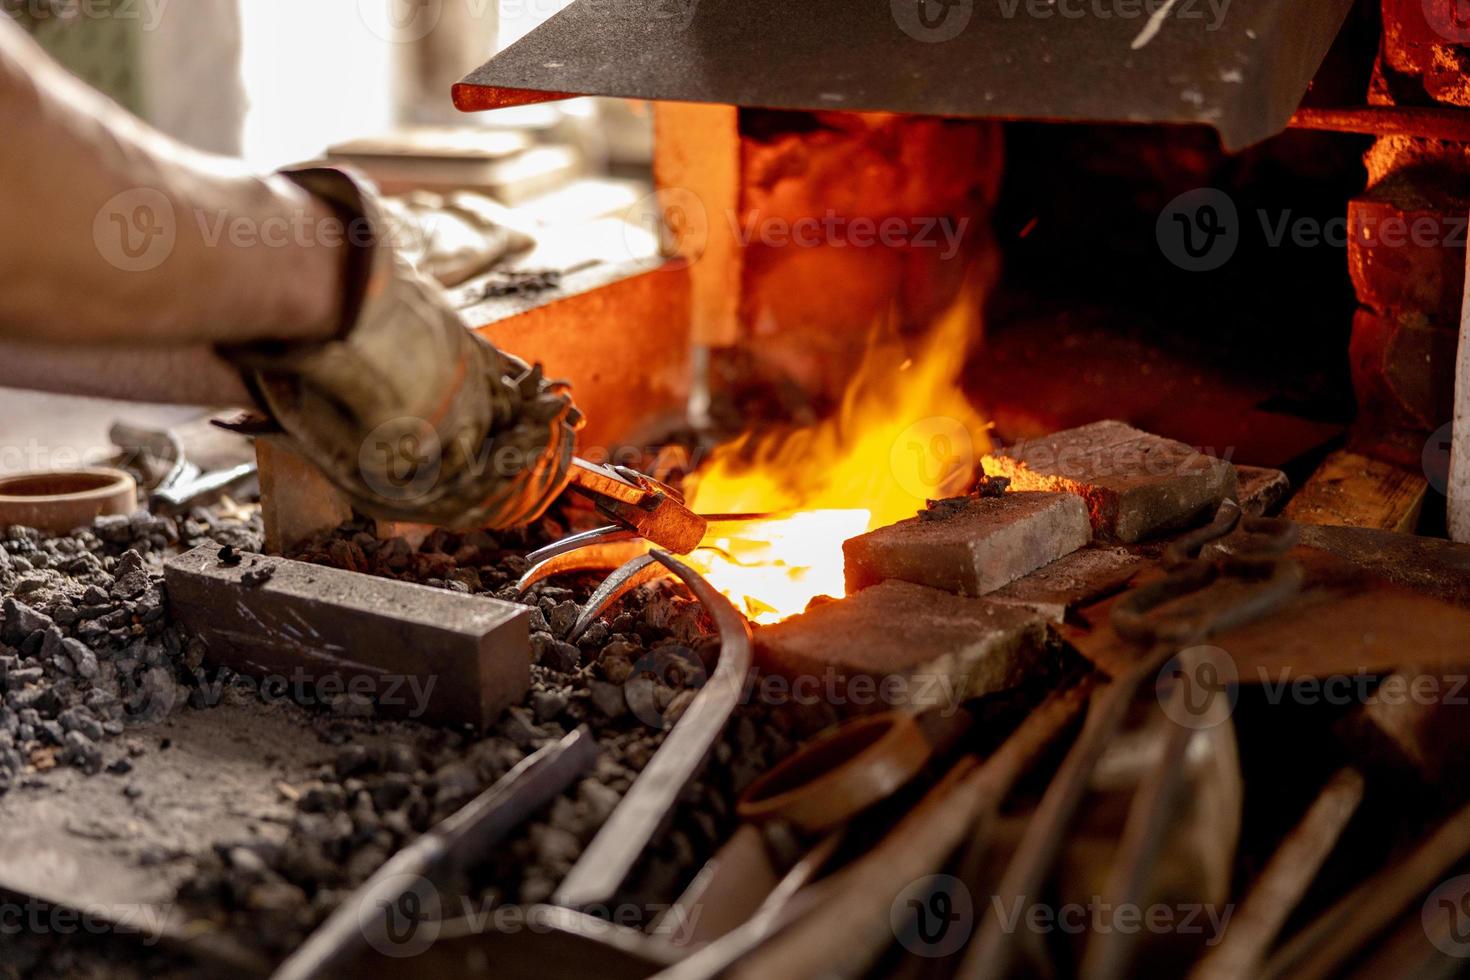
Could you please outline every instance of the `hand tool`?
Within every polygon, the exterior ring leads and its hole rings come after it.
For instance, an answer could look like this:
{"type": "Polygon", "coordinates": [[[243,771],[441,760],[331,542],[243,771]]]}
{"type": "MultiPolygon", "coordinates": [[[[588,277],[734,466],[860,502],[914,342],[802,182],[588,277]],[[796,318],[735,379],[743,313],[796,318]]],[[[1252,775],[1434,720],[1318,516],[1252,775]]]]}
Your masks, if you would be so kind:
{"type": "Polygon", "coordinates": [[[662,551],[654,551],[651,556],[679,577],[711,615],[719,631],[721,647],[716,669],[557,890],[554,903],[579,909],[614,899],[650,842],[672,815],[676,801],[707,758],[739,700],[753,658],[750,626],[735,608],[694,570],[662,551]]]}
{"type": "MultiPolygon", "coordinates": [[[[1002,806],[1019,781],[1071,727],[1085,705],[1092,682],[1085,679],[1077,685],[1052,694],[1026,716],[1006,740],[982,762],[967,754],[867,853],[817,883],[792,901],[787,920],[802,916],[739,961],[729,975],[741,978],[812,976],[856,978],[865,975],[895,939],[894,905],[902,890],[923,877],[938,872],[967,837],[986,840],[1002,806]],[[815,892],[813,900],[803,902],[801,896],[815,892]]],[[[683,980],[697,975],[676,968],[667,974],[683,980]]],[[[917,915],[915,908],[900,908],[901,913],[917,915]]],[[[701,976],[722,975],[713,969],[701,976]]]]}
{"type": "Polygon", "coordinates": [[[1356,769],[1345,766],[1329,780],[1295,828],[1282,841],[1253,884],[1237,912],[1232,916],[1223,939],[1199,960],[1189,974],[1190,980],[1245,980],[1260,975],[1263,962],[1287,920],[1315,878],[1363,799],[1364,779],[1356,769]]]}
{"type": "Polygon", "coordinates": [[[783,819],[806,831],[815,832],[830,829],[896,792],[921,772],[934,754],[934,747],[911,712],[891,711],[847,722],[808,743],[754,781],[742,795],[736,810],[741,819],[757,822],[783,819]]]}
{"type": "Polygon", "coordinates": [[[453,886],[453,878],[483,860],[498,842],[553,800],[594,764],[600,750],[585,726],[528,756],[487,790],[390,859],[346,900],[273,975],[274,980],[300,980],[340,972],[370,944],[380,949],[389,916],[401,911],[421,915],[423,906],[437,900],[439,888],[453,886]]]}
{"type": "Polygon", "coordinates": [[[186,510],[196,503],[245,481],[257,473],[256,463],[251,462],[220,470],[206,472],[187,459],[182,442],[175,432],[167,430],[154,430],[119,422],[110,427],[109,437],[116,446],[131,454],[146,454],[169,466],[164,475],[150,491],[150,506],[157,512],[177,513],[186,510]]]}
{"type": "MultiPolygon", "coordinates": [[[[1024,907],[1035,901],[1065,840],[1066,831],[1085,795],[1098,760],[1122,725],[1142,683],[1155,675],[1181,650],[1200,643],[1217,632],[1257,620],[1283,605],[1299,589],[1303,574],[1300,564],[1282,557],[1295,539],[1294,524],[1274,519],[1245,519],[1234,501],[1224,502],[1210,525],[1180,537],[1166,548],[1164,560],[1170,574],[1136,589],[1116,605],[1112,615],[1113,629],[1145,648],[1145,654],[1093,697],[1085,727],[1047,789],[996,891],[998,907],[1024,907]],[[1232,533],[1238,526],[1254,537],[1233,555],[1214,560],[1198,557],[1207,546],[1232,533]],[[1226,600],[1210,605],[1207,591],[1217,583],[1245,586],[1225,593],[1226,600]]],[[[988,915],[957,974],[965,980],[1006,976],[1015,959],[1017,935],[1004,929],[998,915],[988,915]]],[[[1129,879],[1148,861],[1146,852],[1138,855],[1129,879]]],[[[1103,965],[1112,970],[1120,951],[1114,949],[1103,965]]],[[[1155,798],[1166,804],[1169,793],[1160,791],[1155,798]]]]}
{"type": "Polygon", "coordinates": [[[574,457],[570,471],[571,487],[591,500],[603,515],[675,554],[686,554],[695,549],[705,536],[707,521],[687,507],[678,491],[629,467],[598,464],[574,457]]]}

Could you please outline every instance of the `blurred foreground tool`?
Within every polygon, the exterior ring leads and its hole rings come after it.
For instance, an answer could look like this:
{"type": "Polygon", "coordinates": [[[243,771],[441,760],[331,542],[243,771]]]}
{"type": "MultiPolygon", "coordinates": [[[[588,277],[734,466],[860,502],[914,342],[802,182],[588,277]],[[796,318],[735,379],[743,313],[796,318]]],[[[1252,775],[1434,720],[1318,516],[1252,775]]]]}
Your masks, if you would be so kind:
{"type": "Polygon", "coordinates": [[[346,969],[368,948],[393,950],[404,944],[393,935],[396,928],[437,920],[443,915],[442,898],[459,887],[457,880],[486,859],[495,845],[552,801],[592,767],[598,756],[598,745],[585,726],[528,756],[483,793],[389,860],[347,899],[275,973],[272,980],[303,980],[314,977],[352,974],[346,969]]]}
{"type": "Polygon", "coordinates": [[[721,644],[717,666],[705,684],[562,883],[553,899],[558,905],[581,908],[612,901],[618,895],[651,841],[666,825],[688,783],[703,766],[739,700],[753,659],[750,625],[722,595],[692,569],[660,551],[651,556],[679,577],[709,613],[718,628],[721,644]]]}
{"type": "Polygon", "coordinates": [[[172,430],[155,430],[119,422],[110,427],[109,438],[118,448],[131,455],[142,469],[150,465],[163,469],[163,475],[150,487],[150,505],[153,510],[166,513],[180,513],[221,493],[236,487],[257,474],[256,463],[243,463],[229,468],[206,472],[186,457],[182,440],[172,430]]]}
{"type": "Polygon", "coordinates": [[[165,578],[171,607],[187,629],[206,644],[208,661],[254,676],[279,677],[292,686],[301,685],[323,699],[349,694],[372,698],[384,711],[432,721],[486,727],[509,705],[520,701],[529,688],[529,609],[514,604],[268,556],[239,554],[210,545],[183,554],[166,563],[165,578]]]}

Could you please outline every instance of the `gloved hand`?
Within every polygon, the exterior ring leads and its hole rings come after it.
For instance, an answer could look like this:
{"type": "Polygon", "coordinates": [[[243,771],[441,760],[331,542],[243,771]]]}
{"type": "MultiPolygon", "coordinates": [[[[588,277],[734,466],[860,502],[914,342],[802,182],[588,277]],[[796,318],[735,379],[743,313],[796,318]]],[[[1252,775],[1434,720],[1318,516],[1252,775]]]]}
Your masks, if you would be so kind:
{"type": "Polygon", "coordinates": [[[470,331],[436,284],[418,272],[390,245],[386,221],[372,192],[343,170],[322,168],[286,172],[285,176],[338,208],[348,223],[349,268],[343,334],[324,343],[234,346],[223,351],[243,372],[258,399],[304,455],[322,469],[364,515],[460,528],[515,526],[537,518],[567,483],[575,430],[581,420],[564,385],[546,380],[540,370],[498,350],[470,331]]]}

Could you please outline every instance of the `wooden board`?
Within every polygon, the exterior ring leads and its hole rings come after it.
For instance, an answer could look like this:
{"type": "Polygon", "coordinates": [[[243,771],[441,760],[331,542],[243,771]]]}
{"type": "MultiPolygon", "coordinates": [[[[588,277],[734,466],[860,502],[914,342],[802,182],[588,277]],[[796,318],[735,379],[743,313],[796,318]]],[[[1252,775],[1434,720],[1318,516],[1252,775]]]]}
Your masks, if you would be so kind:
{"type": "Polygon", "coordinates": [[[1283,511],[1283,516],[1301,523],[1375,528],[1411,533],[1417,525],[1429,483],[1423,473],[1409,470],[1348,451],[1337,451],[1328,456],[1283,511]]]}

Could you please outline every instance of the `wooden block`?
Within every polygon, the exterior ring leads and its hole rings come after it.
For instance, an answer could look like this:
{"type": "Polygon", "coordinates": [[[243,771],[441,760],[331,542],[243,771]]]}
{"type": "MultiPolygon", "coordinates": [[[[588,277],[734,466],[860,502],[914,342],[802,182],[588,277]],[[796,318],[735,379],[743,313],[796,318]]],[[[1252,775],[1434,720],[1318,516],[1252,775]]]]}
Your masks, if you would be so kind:
{"type": "Polygon", "coordinates": [[[1283,516],[1301,523],[1351,526],[1409,532],[1417,526],[1428,483],[1422,472],[1414,472],[1344,450],[1330,454],[1283,510],[1283,516]]]}
{"type": "Polygon", "coordinates": [[[823,686],[829,683],[850,709],[883,709],[907,705],[952,707],[967,699],[1013,687],[1024,680],[1042,656],[1048,632],[1043,618],[1029,611],[896,580],[879,584],[846,599],[815,606],[803,614],[756,631],[757,650],[769,666],[792,678],[813,678],[823,686]],[[861,682],[872,700],[862,705],[855,683],[861,682]],[[898,679],[884,693],[884,678],[898,679]]]}
{"type": "Polygon", "coordinates": [[[1045,490],[1073,492],[1085,499],[1096,536],[1128,543],[1206,521],[1223,500],[1238,496],[1235,470],[1228,461],[1203,454],[1186,445],[1146,433],[1116,421],[1103,421],[1017,444],[983,458],[985,473],[1012,479],[1012,490],[1045,490]]]}
{"type": "Polygon", "coordinates": [[[284,436],[262,436],[255,439],[266,552],[283,555],[314,534],[332,529],[353,517],[353,511],[347,500],[319,469],[297,453],[284,436]]]}
{"type": "Polygon", "coordinates": [[[206,643],[208,660],[251,676],[283,678],[291,691],[308,687],[324,698],[333,694],[357,693],[374,699],[385,711],[431,721],[484,728],[525,695],[530,685],[529,608],[506,602],[268,556],[247,556],[231,565],[219,559],[219,548],[210,544],[168,560],[164,571],[170,608],[187,629],[206,643]]]}
{"type": "Polygon", "coordinates": [[[980,596],[993,591],[1089,543],[1092,531],[1084,503],[1073,494],[1019,492],[993,497],[975,497],[951,509],[937,509],[846,541],[843,546],[847,592],[852,593],[887,579],[899,579],[970,596],[980,596]]]}

